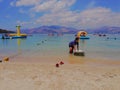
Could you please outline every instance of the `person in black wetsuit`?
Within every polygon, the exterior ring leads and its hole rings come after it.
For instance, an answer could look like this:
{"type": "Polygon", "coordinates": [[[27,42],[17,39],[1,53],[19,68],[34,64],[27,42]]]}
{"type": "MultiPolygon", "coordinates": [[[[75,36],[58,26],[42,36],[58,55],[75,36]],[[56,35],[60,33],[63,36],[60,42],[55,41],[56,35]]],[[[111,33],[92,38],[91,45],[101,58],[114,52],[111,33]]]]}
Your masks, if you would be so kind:
{"type": "Polygon", "coordinates": [[[79,50],[79,37],[76,37],[75,40],[70,42],[69,45],[69,53],[72,54],[73,52],[73,50],[79,50]]]}

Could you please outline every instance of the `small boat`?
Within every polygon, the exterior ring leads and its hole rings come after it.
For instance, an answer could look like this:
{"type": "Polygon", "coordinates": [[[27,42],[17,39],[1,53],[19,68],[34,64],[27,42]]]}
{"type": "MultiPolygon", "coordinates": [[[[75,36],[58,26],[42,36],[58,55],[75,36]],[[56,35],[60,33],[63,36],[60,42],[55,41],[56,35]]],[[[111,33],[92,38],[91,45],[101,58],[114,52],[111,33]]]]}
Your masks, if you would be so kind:
{"type": "Polygon", "coordinates": [[[27,36],[15,36],[11,37],[11,39],[23,38],[27,38],[27,36]]]}
{"type": "Polygon", "coordinates": [[[80,39],[91,39],[89,37],[85,36],[81,36],[80,39]]]}
{"type": "Polygon", "coordinates": [[[2,39],[14,39],[23,38],[27,38],[27,36],[8,36],[6,37],[2,37],[2,39]]]}
{"type": "Polygon", "coordinates": [[[80,31],[77,33],[77,37],[80,37],[80,39],[90,39],[90,37],[87,37],[87,32],[85,31],[80,31]]]}
{"type": "Polygon", "coordinates": [[[17,28],[17,33],[13,34],[4,34],[2,35],[2,39],[14,39],[23,38],[27,38],[27,34],[21,34],[20,31],[20,26],[16,26],[17,28]]]}

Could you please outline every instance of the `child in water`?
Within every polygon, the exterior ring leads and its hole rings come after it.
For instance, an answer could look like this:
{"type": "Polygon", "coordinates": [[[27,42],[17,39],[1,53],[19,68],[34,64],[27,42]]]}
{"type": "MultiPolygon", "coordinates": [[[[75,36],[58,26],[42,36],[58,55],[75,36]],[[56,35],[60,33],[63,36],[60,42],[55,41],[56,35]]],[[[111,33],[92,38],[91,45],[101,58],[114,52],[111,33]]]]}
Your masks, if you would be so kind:
{"type": "Polygon", "coordinates": [[[75,40],[70,42],[69,45],[69,53],[72,54],[73,52],[73,50],[79,50],[79,37],[76,37],[75,40]]]}

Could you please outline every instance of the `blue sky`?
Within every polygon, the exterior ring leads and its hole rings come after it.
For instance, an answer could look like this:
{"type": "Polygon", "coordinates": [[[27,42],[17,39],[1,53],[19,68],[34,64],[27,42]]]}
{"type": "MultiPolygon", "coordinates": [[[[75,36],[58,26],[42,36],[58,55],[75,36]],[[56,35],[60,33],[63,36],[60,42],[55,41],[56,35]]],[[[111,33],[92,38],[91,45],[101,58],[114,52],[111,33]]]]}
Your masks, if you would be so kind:
{"type": "Polygon", "coordinates": [[[38,27],[44,25],[60,25],[64,26],[78,28],[78,29],[85,28],[83,29],[92,28],[96,28],[104,26],[120,26],[120,0],[0,0],[0,28],[5,29],[13,30],[17,29],[14,27],[17,25],[21,25],[23,29],[24,28],[31,28],[38,27]]]}

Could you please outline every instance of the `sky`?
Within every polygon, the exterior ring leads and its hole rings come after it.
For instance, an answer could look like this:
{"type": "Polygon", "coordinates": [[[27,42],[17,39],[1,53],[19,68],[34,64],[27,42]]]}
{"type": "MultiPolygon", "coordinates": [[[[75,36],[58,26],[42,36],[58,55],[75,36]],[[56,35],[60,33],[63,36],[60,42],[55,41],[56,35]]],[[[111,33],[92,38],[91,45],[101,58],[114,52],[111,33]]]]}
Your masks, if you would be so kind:
{"type": "Polygon", "coordinates": [[[120,27],[120,0],[0,0],[0,28],[3,29],[13,30],[17,29],[14,27],[17,25],[21,25],[23,29],[24,28],[32,28],[39,27],[45,25],[49,26],[50,25],[58,25],[62,26],[71,27],[79,29],[84,28],[84,29],[97,28],[105,26],[111,26],[120,27]]]}

